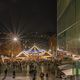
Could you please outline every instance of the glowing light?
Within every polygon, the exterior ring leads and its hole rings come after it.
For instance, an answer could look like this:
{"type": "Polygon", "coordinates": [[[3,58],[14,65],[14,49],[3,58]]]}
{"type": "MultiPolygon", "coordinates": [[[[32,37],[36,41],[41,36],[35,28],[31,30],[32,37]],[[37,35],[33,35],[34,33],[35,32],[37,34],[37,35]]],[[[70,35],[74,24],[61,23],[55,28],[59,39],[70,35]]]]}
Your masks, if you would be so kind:
{"type": "Polygon", "coordinates": [[[49,49],[49,52],[51,52],[51,49],[49,49]]]}
{"type": "Polygon", "coordinates": [[[13,41],[18,41],[18,39],[19,38],[15,37],[14,36],[13,41]]]}

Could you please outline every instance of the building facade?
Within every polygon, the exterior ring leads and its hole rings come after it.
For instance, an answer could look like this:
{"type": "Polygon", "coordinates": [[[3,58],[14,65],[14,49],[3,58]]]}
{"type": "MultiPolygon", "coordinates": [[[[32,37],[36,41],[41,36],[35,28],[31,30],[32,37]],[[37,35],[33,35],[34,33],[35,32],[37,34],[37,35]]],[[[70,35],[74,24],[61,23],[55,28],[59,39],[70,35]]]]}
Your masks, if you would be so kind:
{"type": "Polygon", "coordinates": [[[61,49],[66,50],[72,52],[76,54],[80,54],[80,0],[57,0],[57,35],[58,43],[57,44],[59,49],[61,49]]]}

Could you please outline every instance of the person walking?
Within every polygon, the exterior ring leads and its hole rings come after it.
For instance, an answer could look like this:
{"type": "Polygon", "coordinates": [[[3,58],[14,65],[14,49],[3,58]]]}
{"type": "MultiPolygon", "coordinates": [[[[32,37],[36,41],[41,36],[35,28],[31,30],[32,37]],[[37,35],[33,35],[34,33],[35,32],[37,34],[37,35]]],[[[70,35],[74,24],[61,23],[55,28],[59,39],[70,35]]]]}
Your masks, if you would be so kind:
{"type": "Polygon", "coordinates": [[[15,78],[15,70],[13,70],[13,78],[15,78]]]}
{"type": "Polygon", "coordinates": [[[7,75],[7,67],[4,72],[4,77],[8,76],[7,75]]]}
{"type": "Polygon", "coordinates": [[[33,74],[33,72],[31,68],[29,72],[30,80],[32,80],[33,74]]]}
{"type": "Polygon", "coordinates": [[[37,69],[33,70],[33,80],[36,80],[36,76],[37,72],[36,70],[37,69]]]}
{"type": "Polygon", "coordinates": [[[41,71],[40,76],[41,80],[44,80],[44,73],[42,72],[41,71]]]}
{"type": "Polygon", "coordinates": [[[49,76],[48,72],[47,74],[46,72],[46,80],[48,80],[49,76]]]}
{"type": "Polygon", "coordinates": [[[4,78],[3,76],[2,80],[6,80],[5,79],[7,75],[7,67],[4,71],[4,78]]]}

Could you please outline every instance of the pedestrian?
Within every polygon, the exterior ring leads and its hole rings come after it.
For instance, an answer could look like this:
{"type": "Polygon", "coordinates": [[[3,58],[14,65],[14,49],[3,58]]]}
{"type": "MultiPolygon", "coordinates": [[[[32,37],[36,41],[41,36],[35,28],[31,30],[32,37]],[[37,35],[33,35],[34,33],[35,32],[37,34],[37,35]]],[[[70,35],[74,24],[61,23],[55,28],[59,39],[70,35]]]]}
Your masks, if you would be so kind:
{"type": "Polygon", "coordinates": [[[4,71],[4,77],[1,79],[4,80],[6,78],[7,74],[7,67],[4,71]]]}
{"type": "Polygon", "coordinates": [[[44,80],[44,73],[42,72],[41,71],[40,76],[41,80],[44,80]]]}
{"type": "Polygon", "coordinates": [[[29,74],[30,76],[30,80],[32,80],[33,76],[33,72],[30,68],[29,74]]]}
{"type": "Polygon", "coordinates": [[[48,74],[47,72],[46,74],[46,80],[48,80],[49,75],[48,74]]]}
{"type": "Polygon", "coordinates": [[[33,70],[33,80],[36,80],[36,76],[37,72],[36,70],[37,69],[33,70]]]}
{"type": "Polygon", "coordinates": [[[15,78],[15,70],[13,70],[13,78],[15,78]]]}
{"type": "Polygon", "coordinates": [[[7,67],[4,72],[5,73],[4,77],[8,76],[7,75],[7,67]]]}

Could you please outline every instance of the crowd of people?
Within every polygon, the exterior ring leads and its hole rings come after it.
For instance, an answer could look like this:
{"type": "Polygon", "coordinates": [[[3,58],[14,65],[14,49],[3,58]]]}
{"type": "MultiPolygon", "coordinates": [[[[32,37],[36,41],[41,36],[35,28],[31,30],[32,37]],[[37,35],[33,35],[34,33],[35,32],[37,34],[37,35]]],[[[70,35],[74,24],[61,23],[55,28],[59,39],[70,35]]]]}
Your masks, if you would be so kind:
{"type": "MultiPolygon", "coordinates": [[[[38,63],[35,64],[34,62],[29,63],[22,61],[24,62],[18,62],[20,61],[16,62],[12,62],[0,63],[0,75],[3,74],[4,74],[3,80],[9,75],[9,72],[12,76],[12,78],[15,78],[16,77],[18,73],[24,73],[22,74],[26,73],[25,74],[27,73],[27,65],[29,65],[29,75],[28,76],[30,76],[30,80],[37,80],[37,77],[38,75],[41,80],[50,80],[47,78],[49,78],[49,74],[47,70],[47,72],[43,72],[36,67],[39,67],[39,69],[41,65],[38,63]],[[37,64],[37,65],[36,66],[36,64],[37,64]],[[46,78],[47,79],[45,79],[45,78],[46,78]]],[[[28,75],[24,75],[26,76],[28,75]]]]}

